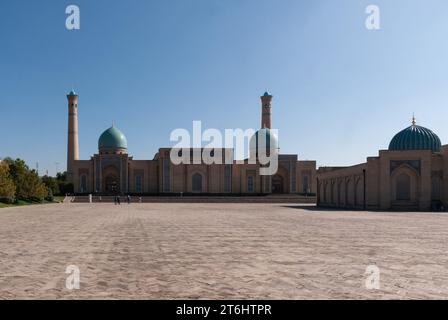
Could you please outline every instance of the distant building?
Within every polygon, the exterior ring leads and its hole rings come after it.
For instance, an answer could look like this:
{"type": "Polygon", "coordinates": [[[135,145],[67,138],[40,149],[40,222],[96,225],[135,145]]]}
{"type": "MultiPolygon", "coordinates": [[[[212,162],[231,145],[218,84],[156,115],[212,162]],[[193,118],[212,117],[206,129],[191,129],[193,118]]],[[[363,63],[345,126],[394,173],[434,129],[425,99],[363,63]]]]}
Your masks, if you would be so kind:
{"type": "Polygon", "coordinates": [[[412,125],[396,134],[391,141],[388,150],[379,150],[379,156],[367,158],[367,162],[347,167],[320,167],[317,174],[317,182],[318,186],[317,201],[318,205],[343,208],[371,209],[376,210],[439,210],[448,204],[448,145],[442,146],[439,137],[429,129],[417,125],[413,118],[412,125]]]}
{"type": "MultiPolygon", "coordinates": [[[[279,155],[279,163],[277,172],[271,176],[260,175],[261,164],[237,163],[234,159],[231,164],[184,164],[174,165],[170,158],[171,148],[161,148],[152,160],[135,160],[128,153],[127,139],[123,133],[114,125],[103,132],[99,138],[98,145],[98,153],[93,155],[90,160],[79,160],[78,149],[78,95],[73,90],[67,95],[68,103],[68,134],[67,157],[67,172],[68,180],[73,183],[75,193],[98,193],[105,194],[124,193],[147,194],[177,193],[234,194],[269,194],[273,193],[292,194],[316,193],[316,161],[299,161],[297,155],[279,155]]],[[[271,106],[272,96],[266,92],[261,98],[262,104],[262,127],[250,141],[257,140],[259,136],[271,136],[271,106]]],[[[233,160],[233,149],[221,149],[223,157],[230,154],[233,160]]],[[[278,148],[278,142],[273,135],[274,146],[268,145],[271,140],[267,140],[267,148],[278,148]]],[[[194,148],[189,151],[194,152],[194,148]]]]}

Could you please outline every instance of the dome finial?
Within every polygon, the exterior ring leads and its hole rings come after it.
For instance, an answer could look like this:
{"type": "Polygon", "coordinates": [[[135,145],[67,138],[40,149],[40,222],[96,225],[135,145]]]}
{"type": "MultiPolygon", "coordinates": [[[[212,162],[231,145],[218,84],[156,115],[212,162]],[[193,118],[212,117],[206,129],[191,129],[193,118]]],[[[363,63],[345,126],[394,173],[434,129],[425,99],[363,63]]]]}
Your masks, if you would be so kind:
{"type": "Polygon", "coordinates": [[[414,113],[413,114],[412,121],[412,125],[415,126],[416,124],[416,119],[414,113]]]}
{"type": "Polygon", "coordinates": [[[68,96],[77,96],[77,94],[74,90],[73,87],[72,89],[68,94],[68,96]]]}

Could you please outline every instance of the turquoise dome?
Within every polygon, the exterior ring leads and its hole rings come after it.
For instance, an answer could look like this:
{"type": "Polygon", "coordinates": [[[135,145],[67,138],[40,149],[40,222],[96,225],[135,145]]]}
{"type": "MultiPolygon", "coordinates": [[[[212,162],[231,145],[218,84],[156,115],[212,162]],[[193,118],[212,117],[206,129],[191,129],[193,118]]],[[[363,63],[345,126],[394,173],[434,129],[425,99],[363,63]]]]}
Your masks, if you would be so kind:
{"type": "Polygon", "coordinates": [[[431,150],[434,152],[440,151],[441,146],[441,142],[438,136],[429,129],[416,125],[414,120],[412,125],[396,134],[391,141],[389,146],[389,150],[431,150]]]}
{"type": "Polygon", "coordinates": [[[271,152],[278,151],[279,147],[278,140],[277,136],[268,128],[262,128],[255,133],[251,138],[249,143],[250,153],[252,155],[257,155],[259,148],[263,150],[268,150],[271,152]]]}
{"type": "Polygon", "coordinates": [[[73,90],[71,90],[68,95],[69,96],[77,96],[77,93],[73,90]]]}
{"type": "Polygon", "coordinates": [[[127,149],[127,140],[124,134],[118,129],[114,126],[113,126],[103,132],[100,137],[98,142],[98,146],[99,150],[104,149],[127,149]]]}

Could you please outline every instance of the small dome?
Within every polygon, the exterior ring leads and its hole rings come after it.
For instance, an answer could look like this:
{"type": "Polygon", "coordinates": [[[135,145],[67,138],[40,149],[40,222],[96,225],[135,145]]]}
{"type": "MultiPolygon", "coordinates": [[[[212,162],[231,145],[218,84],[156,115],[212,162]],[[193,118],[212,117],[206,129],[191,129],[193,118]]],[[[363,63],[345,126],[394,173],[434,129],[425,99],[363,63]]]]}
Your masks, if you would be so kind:
{"type": "MultiPolygon", "coordinates": [[[[258,155],[258,150],[264,150],[269,151],[269,154],[278,151],[279,147],[278,140],[277,136],[268,128],[262,128],[255,133],[251,138],[249,143],[250,155],[258,155]]],[[[265,153],[268,154],[268,152],[265,153]]]]}
{"type": "Polygon", "coordinates": [[[124,134],[118,129],[114,126],[112,126],[101,134],[101,135],[98,142],[98,146],[99,150],[106,149],[116,150],[119,149],[119,151],[123,151],[127,150],[127,140],[124,134]]]}
{"type": "Polygon", "coordinates": [[[415,120],[413,120],[413,124],[409,127],[401,131],[395,135],[391,141],[389,146],[389,150],[431,150],[434,152],[440,151],[441,146],[441,142],[438,136],[429,129],[419,126],[415,124],[415,120]]]}
{"type": "Polygon", "coordinates": [[[68,95],[69,96],[77,96],[77,93],[73,90],[71,90],[68,95]]]}

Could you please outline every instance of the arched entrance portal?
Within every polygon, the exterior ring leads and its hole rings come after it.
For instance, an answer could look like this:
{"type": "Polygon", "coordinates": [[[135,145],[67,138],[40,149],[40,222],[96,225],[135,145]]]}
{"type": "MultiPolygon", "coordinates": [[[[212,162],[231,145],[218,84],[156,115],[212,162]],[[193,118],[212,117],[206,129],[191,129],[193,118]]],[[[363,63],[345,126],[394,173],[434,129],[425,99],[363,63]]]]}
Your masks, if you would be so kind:
{"type": "Polygon", "coordinates": [[[391,192],[392,208],[399,209],[404,209],[408,210],[413,209],[417,209],[419,206],[418,192],[419,186],[419,174],[417,170],[407,165],[403,165],[393,171],[391,178],[391,192]]]}
{"type": "Polygon", "coordinates": [[[120,184],[119,173],[117,168],[113,166],[107,166],[103,171],[103,191],[106,193],[111,194],[115,194],[120,192],[120,184]]]}
{"type": "Polygon", "coordinates": [[[105,192],[108,193],[117,193],[120,191],[119,188],[118,178],[115,176],[107,176],[105,180],[105,192]]]}
{"type": "Polygon", "coordinates": [[[411,197],[410,195],[411,191],[410,192],[411,187],[410,176],[404,173],[402,173],[397,177],[396,188],[396,199],[398,200],[405,201],[409,201],[411,197]]]}
{"type": "Polygon", "coordinates": [[[284,181],[282,176],[277,174],[272,177],[272,193],[277,194],[284,193],[284,181]]]}
{"type": "Polygon", "coordinates": [[[202,192],[202,175],[198,173],[195,173],[192,177],[192,191],[195,192],[202,192]]]}

